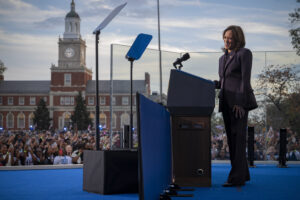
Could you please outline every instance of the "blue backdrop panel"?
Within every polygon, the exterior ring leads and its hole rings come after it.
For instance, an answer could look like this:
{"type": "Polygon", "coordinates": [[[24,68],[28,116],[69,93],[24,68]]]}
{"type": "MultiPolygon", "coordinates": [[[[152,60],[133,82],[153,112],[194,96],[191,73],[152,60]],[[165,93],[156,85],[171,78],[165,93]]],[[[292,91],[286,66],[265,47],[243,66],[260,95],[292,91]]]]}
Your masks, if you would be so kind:
{"type": "Polygon", "coordinates": [[[139,196],[141,200],[150,200],[159,199],[159,196],[163,191],[171,182],[171,145],[170,122],[170,114],[163,106],[153,102],[140,94],[137,94],[137,99],[139,143],[140,178],[140,189],[139,196]]]}

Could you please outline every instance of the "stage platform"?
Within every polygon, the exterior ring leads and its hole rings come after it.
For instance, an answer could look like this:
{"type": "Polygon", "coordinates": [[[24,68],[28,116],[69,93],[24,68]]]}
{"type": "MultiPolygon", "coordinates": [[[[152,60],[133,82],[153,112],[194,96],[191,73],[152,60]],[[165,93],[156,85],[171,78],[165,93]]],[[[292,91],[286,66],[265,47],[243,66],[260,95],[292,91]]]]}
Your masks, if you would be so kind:
{"type": "MultiPolygon", "coordinates": [[[[42,169],[26,170],[3,170],[8,168],[4,167],[0,169],[0,200],[45,200],[51,199],[60,200],[69,200],[67,199],[78,200],[138,200],[138,194],[104,195],[89,193],[82,190],[83,178],[83,169],[78,166],[80,168],[58,169],[42,167],[42,169]]],[[[212,167],[212,187],[202,188],[195,188],[194,194],[194,198],[178,198],[172,197],[172,199],[214,199],[231,200],[235,199],[239,200],[268,199],[299,199],[300,193],[300,162],[288,163],[288,168],[276,168],[276,162],[264,164],[263,162],[255,163],[257,168],[250,168],[251,177],[251,181],[247,182],[246,186],[241,187],[225,188],[221,186],[225,181],[230,168],[229,162],[213,162],[212,167]]]]}

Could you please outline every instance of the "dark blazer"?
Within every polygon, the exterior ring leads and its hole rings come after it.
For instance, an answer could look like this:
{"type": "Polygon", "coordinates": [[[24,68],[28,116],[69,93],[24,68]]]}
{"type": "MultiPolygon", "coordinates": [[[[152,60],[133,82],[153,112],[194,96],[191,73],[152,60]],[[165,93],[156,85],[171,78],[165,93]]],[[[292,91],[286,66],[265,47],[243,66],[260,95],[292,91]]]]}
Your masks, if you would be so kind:
{"type": "Polygon", "coordinates": [[[257,108],[257,104],[250,81],[251,76],[252,60],[252,54],[250,50],[245,48],[242,48],[237,51],[233,51],[228,55],[225,54],[219,58],[219,81],[216,81],[216,88],[221,89],[219,95],[219,110],[221,113],[223,108],[225,101],[231,109],[235,104],[241,106],[246,110],[251,110],[257,108]]]}

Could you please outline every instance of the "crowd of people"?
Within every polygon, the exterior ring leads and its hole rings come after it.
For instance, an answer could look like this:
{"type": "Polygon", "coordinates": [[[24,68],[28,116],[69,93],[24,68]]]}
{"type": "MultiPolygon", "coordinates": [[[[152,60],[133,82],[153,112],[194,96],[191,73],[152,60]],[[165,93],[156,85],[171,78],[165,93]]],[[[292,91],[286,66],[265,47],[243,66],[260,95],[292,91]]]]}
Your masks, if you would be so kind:
{"type": "MultiPolygon", "coordinates": [[[[276,161],[279,157],[279,139],[280,135],[278,131],[274,131],[271,126],[266,133],[255,133],[254,151],[254,160],[272,160],[276,161]]],[[[211,149],[211,155],[213,160],[225,160],[229,159],[229,148],[227,144],[227,138],[226,133],[221,131],[212,135],[211,142],[212,142],[211,149]]],[[[289,129],[287,129],[287,152],[286,157],[288,161],[300,161],[300,143],[299,139],[296,134],[289,129]]]]}
{"type": "MultiPolygon", "coordinates": [[[[55,133],[47,131],[43,132],[10,132],[0,133],[0,166],[38,165],[76,164],[83,164],[83,154],[84,150],[96,150],[96,144],[95,133],[90,132],[82,133],[63,132],[59,133],[55,133]]],[[[255,160],[278,160],[279,152],[279,133],[270,128],[268,132],[264,133],[255,133],[255,142],[254,146],[255,150],[255,160]]],[[[227,137],[225,132],[221,131],[218,133],[214,133],[211,138],[211,154],[212,160],[229,160],[229,148],[227,144],[227,137]]],[[[291,161],[300,160],[300,143],[295,133],[294,133],[289,129],[287,129],[287,138],[288,142],[287,147],[287,160],[291,161]]],[[[100,139],[100,149],[105,150],[110,149],[110,144],[112,143],[114,148],[121,148],[121,133],[114,133],[111,141],[109,133],[105,132],[101,132],[100,139]]],[[[133,139],[133,146],[137,148],[137,135],[135,133],[133,139]]]]}
{"type": "Polygon", "coordinates": [[[94,149],[95,144],[95,140],[93,136],[87,133],[81,134],[73,134],[70,132],[62,133],[40,132],[42,133],[32,132],[23,132],[11,133],[7,132],[0,135],[0,146],[1,150],[0,155],[0,165],[5,166],[31,165],[74,164],[81,164],[83,161],[83,150],[90,150],[94,149]]]}

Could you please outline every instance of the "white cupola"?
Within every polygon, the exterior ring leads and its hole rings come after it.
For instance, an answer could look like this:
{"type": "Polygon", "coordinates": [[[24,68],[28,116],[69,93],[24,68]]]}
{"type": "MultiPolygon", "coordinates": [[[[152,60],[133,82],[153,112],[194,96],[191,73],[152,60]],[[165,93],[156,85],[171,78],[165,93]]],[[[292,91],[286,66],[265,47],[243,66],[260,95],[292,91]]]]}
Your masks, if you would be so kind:
{"type": "Polygon", "coordinates": [[[81,38],[80,31],[80,18],[78,14],[76,13],[75,9],[75,5],[74,0],[72,0],[71,5],[71,11],[66,15],[65,20],[65,31],[63,36],[64,38],[77,39],[81,38]]]}

